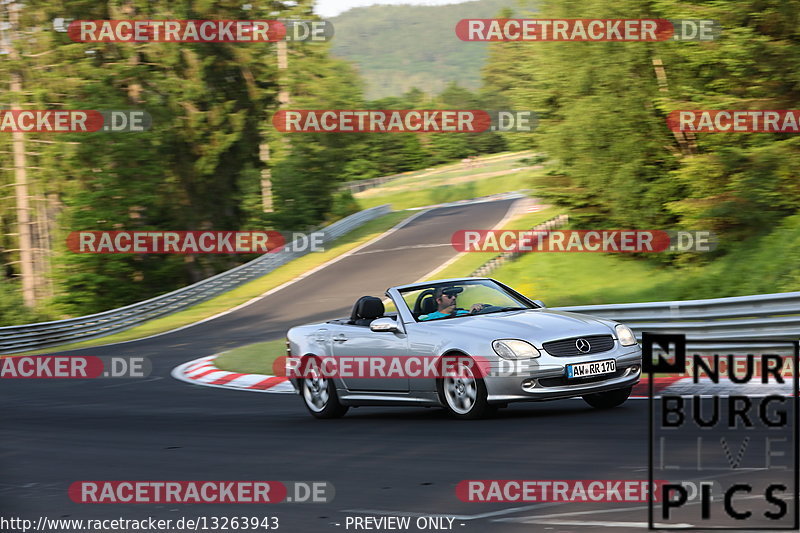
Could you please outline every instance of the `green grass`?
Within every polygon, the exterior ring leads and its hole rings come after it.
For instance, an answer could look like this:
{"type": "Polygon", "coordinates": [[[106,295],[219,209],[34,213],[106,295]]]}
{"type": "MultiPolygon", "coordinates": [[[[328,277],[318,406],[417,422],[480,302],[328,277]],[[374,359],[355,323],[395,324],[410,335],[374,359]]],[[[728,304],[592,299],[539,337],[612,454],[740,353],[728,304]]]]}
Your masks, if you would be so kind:
{"type": "MultiPolygon", "coordinates": [[[[498,173],[512,174],[511,169],[527,167],[521,160],[534,156],[532,151],[508,152],[477,158],[477,165],[466,169],[461,162],[413,172],[381,186],[366,190],[355,194],[355,198],[363,208],[390,203],[398,209],[428,205],[442,201],[451,201],[465,199],[464,194],[451,194],[459,189],[470,193],[469,188],[463,188],[467,184],[495,177],[487,174],[498,173]],[[431,201],[431,197],[446,196],[446,200],[431,201]]],[[[531,185],[527,182],[526,187],[531,185]]]]}
{"type": "Polygon", "coordinates": [[[577,305],[654,301],[665,299],[661,286],[669,283],[680,277],[680,271],[664,268],[660,268],[649,262],[607,254],[591,253],[540,253],[534,252],[522,256],[519,260],[502,265],[489,275],[530,297],[544,301],[546,305],[555,307],[577,305]]]}
{"type": "Polygon", "coordinates": [[[250,373],[272,375],[276,374],[273,365],[277,358],[286,355],[284,338],[272,341],[261,342],[239,347],[225,352],[215,359],[215,364],[219,369],[244,373],[250,373]]]}
{"type": "Polygon", "coordinates": [[[522,170],[498,176],[485,178],[459,183],[441,185],[430,187],[423,184],[413,188],[392,192],[377,194],[364,198],[356,198],[362,209],[384,204],[391,204],[393,208],[397,210],[468,199],[506,192],[532,188],[534,177],[543,171],[539,170],[522,170]]]}
{"type": "MultiPolygon", "coordinates": [[[[769,233],[729,245],[727,254],[712,261],[688,263],[682,266],[671,266],[642,258],[631,257],[624,254],[574,253],[529,253],[514,262],[504,264],[488,275],[519,290],[530,297],[543,300],[548,306],[561,306],[700,299],[795,291],[800,290],[800,214],[785,219],[769,233]]],[[[469,272],[451,272],[453,276],[464,275],[469,272]]]]}
{"type": "Polygon", "coordinates": [[[430,188],[436,186],[450,184],[459,181],[481,179],[472,176],[494,172],[509,171],[514,168],[521,168],[527,166],[522,160],[533,156],[533,151],[523,151],[521,152],[508,152],[482,157],[475,160],[477,165],[467,169],[461,162],[448,164],[430,169],[421,170],[408,173],[404,176],[378,187],[357,193],[356,197],[365,199],[375,195],[384,194],[390,192],[408,191],[420,188],[430,188]]]}
{"type": "MultiPolygon", "coordinates": [[[[493,252],[470,252],[461,254],[455,261],[443,269],[434,273],[429,279],[443,279],[467,276],[473,272],[473,271],[498,254],[493,252]]],[[[514,229],[527,230],[563,212],[563,210],[554,207],[550,207],[538,212],[523,215],[515,218],[508,222],[502,229],[514,229]]],[[[494,272],[488,275],[494,278],[494,272]]]]}
{"type": "Polygon", "coordinates": [[[517,152],[502,152],[480,157],[475,160],[481,165],[467,170],[460,161],[456,163],[448,163],[424,169],[404,172],[403,176],[381,186],[357,193],[355,197],[367,197],[382,191],[393,190],[400,188],[410,188],[421,185],[428,185],[432,183],[438,185],[455,177],[465,176],[486,171],[487,168],[491,170],[503,170],[525,166],[520,160],[534,156],[534,152],[526,150],[517,152]]]}
{"type": "Polygon", "coordinates": [[[369,222],[329,244],[324,252],[309,253],[278,268],[268,274],[216,297],[179,312],[160,318],[152,320],[125,331],[100,338],[34,351],[29,353],[47,353],[56,349],[65,350],[110,344],[141,338],[171,330],[212,316],[243,303],[287,282],[312,269],[317,267],[378,236],[414,213],[407,212],[394,212],[369,222]]]}

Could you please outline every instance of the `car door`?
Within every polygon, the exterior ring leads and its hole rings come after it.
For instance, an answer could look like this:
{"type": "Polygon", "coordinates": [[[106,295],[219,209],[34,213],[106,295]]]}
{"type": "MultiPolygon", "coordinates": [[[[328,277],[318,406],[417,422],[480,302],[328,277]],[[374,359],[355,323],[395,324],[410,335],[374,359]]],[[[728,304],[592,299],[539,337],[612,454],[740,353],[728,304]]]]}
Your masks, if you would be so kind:
{"type": "MultiPolygon", "coordinates": [[[[332,351],[335,357],[356,356],[363,358],[380,356],[385,357],[408,357],[408,340],[405,333],[397,332],[372,332],[368,326],[342,325],[331,332],[332,351]]],[[[341,380],[349,391],[404,392],[409,391],[409,377],[388,378],[382,377],[345,377],[341,380]]]]}

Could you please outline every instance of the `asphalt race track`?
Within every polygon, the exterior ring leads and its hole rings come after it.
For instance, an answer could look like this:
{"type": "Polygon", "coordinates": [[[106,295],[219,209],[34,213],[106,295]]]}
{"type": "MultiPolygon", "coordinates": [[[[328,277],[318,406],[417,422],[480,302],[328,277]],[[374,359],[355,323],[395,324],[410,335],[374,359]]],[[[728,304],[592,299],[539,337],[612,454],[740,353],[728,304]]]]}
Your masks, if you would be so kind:
{"type": "Polygon", "coordinates": [[[85,355],[137,355],[150,357],[155,368],[150,378],[134,380],[2,380],[0,423],[0,515],[30,518],[164,518],[230,516],[278,516],[282,532],[345,531],[346,517],[431,514],[455,517],[452,530],[465,532],[590,531],[641,530],[647,519],[647,504],[615,503],[465,503],[457,499],[454,487],[463,479],[647,479],[647,401],[630,401],[620,408],[601,413],[578,400],[511,406],[494,419],[470,422],[449,420],[439,409],[399,408],[354,408],[341,420],[319,421],[309,416],[297,395],[261,394],[195,386],[170,378],[170,370],[180,363],[239,345],[278,338],[293,324],[346,315],[359,295],[382,295],[387,286],[415,281],[454,254],[449,237],[456,229],[491,228],[506,215],[509,200],[431,210],[385,238],[245,308],[200,325],[145,340],[70,352],[85,355]],[[336,499],[326,504],[225,505],[75,504],[67,496],[67,487],[77,480],[239,480],[330,481],[336,488],[336,499]]]}

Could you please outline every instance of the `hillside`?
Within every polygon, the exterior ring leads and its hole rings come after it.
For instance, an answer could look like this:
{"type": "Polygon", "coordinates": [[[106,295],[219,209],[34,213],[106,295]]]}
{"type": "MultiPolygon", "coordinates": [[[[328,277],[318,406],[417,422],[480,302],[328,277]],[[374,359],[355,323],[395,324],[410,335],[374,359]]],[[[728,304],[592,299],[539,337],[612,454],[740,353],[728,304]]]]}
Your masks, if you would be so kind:
{"type": "Polygon", "coordinates": [[[476,89],[480,84],[480,71],[487,54],[487,43],[462,42],[455,36],[454,25],[463,18],[495,18],[504,7],[517,7],[519,0],[480,0],[466,3],[438,6],[418,6],[404,5],[355,8],[331,19],[335,28],[335,36],[332,41],[332,53],[357,65],[366,83],[366,96],[370,99],[400,95],[415,86],[428,93],[437,93],[452,81],[471,89],[476,89]]]}

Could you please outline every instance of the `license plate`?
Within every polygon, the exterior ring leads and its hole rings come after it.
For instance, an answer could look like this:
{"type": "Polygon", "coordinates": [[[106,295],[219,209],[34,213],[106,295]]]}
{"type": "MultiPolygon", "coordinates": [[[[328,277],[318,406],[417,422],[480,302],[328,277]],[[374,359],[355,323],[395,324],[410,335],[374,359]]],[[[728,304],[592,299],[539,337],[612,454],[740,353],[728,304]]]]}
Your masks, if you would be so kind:
{"type": "Polygon", "coordinates": [[[616,371],[616,366],[614,358],[609,360],[606,360],[586,363],[566,365],[567,373],[567,378],[579,378],[588,377],[612,373],[616,371]]]}

